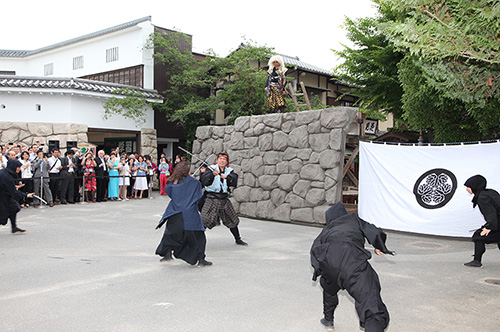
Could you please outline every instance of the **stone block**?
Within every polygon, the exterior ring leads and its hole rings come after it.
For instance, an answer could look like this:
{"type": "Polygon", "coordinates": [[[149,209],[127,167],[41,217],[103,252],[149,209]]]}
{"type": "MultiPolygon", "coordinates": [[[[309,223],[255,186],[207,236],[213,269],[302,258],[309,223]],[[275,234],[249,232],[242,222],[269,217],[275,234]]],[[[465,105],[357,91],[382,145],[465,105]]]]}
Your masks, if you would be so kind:
{"type": "Polygon", "coordinates": [[[305,160],[309,160],[312,152],[313,152],[312,149],[307,148],[305,149],[301,149],[297,150],[297,157],[300,159],[305,160]]]}
{"type": "Polygon", "coordinates": [[[339,174],[340,168],[338,167],[334,167],[336,168],[329,169],[325,171],[325,177],[331,178],[332,179],[336,181],[340,180],[339,178],[339,174]]]}
{"type": "Polygon", "coordinates": [[[298,180],[294,186],[292,191],[294,194],[303,198],[305,198],[311,186],[311,182],[306,180],[298,180]]]}
{"type": "Polygon", "coordinates": [[[275,209],[275,207],[271,201],[267,200],[265,201],[261,201],[257,202],[257,206],[256,215],[257,218],[266,219],[272,219],[273,217],[273,213],[275,209]]]}
{"type": "Polygon", "coordinates": [[[250,126],[250,116],[243,116],[237,118],[234,123],[234,127],[235,131],[239,132],[243,132],[247,130],[250,126]]]}
{"type": "Polygon", "coordinates": [[[200,153],[202,149],[202,145],[200,141],[200,140],[196,140],[193,142],[192,149],[192,153],[195,154],[195,155],[200,153]]]}
{"type": "Polygon", "coordinates": [[[279,206],[278,207],[285,202],[285,197],[286,199],[287,192],[278,188],[272,190],[270,196],[271,200],[275,206],[279,206]]]}
{"type": "Polygon", "coordinates": [[[254,136],[254,132],[253,128],[249,127],[251,128],[249,128],[245,131],[243,133],[244,137],[250,137],[254,136]]]}
{"type": "Polygon", "coordinates": [[[310,134],[314,134],[321,133],[321,123],[319,121],[315,121],[308,124],[308,133],[310,134]]]}
{"type": "Polygon", "coordinates": [[[283,132],[288,134],[289,133],[294,129],[296,128],[296,126],[295,121],[287,121],[283,122],[281,129],[283,132]]]}
{"type": "Polygon", "coordinates": [[[291,160],[297,157],[297,149],[289,147],[284,151],[283,156],[283,160],[286,161],[291,160]]]}
{"type": "Polygon", "coordinates": [[[243,141],[244,137],[242,132],[234,132],[230,135],[232,135],[230,146],[231,149],[234,150],[239,150],[244,149],[244,146],[243,141]]]}
{"type": "Polygon", "coordinates": [[[269,190],[269,191],[278,187],[278,182],[277,184],[278,176],[276,175],[263,175],[259,177],[259,184],[261,188],[265,190],[269,190]]]}
{"type": "Polygon", "coordinates": [[[293,208],[299,208],[306,207],[306,203],[305,199],[299,196],[289,192],[285,198],[285,202],[290,204],[290,207],[293,208]]]}
{"type": "Polygon", "coordinates": [[[259,177],[262,175],[263,175],[263,167],[264,165],[262,157],[258,156],[254,156],[250,161],[250,171],[254,176],[259,177]]]}
{"type": "Polygon", "coordinates": [[[268,200],[270,197],[270,192],[268,191],[266,191],[261,188],[252,188],[250,191],[249,197],[249,201],[253,202],[258,201],[268,200]]]}
{"type": "Polygon", "coordinates": [[[304,161],[304,164],[319,164],[319,152],[315,152],[313,151],[310,156],[309,159],[304,161]]]}
{"type": "MultiPolygon", "coordinates": [[[[324,182],[318,181],[315,181],[311,182],[311,187],[314,188],[319,188],[324,189],[324,182]]],[[[326,177],[325,178],[326,180],[326,177]]]]}
{"type": "Polygon", "coordinates": [[[253,127],[253,134],[257,136],[258,136],[264,133],[264,132],[266,125],[262,123],[259,123],[253,127]]]}
{"type": "Polygon", "coordinates": [[[329,177],[327,176],[325,176],[324,187],[325,190],[332,188],[337,182],[337,180],[329,177]]]}
{"type": "Polygon", "coordinates": [[[307,127],[308,126],[304,125],[296,128],[291,131],[288,136],[288,146],[292,147],[301,148],[309,148],[308,135],[307,127]]]}
{"type": "Polygon", "coordinates": [[[37,123],[28,123],[27,126],[28,131],[34,136],[48,136],[53,134],[52,125],[53,124],[37,123]]]}
{"type": "Polygon", "coordinates": [[[299,208],[297,209],[292,209],[291,211],[290,218],[292,221],[309,222],[313,222],[313,209],[311,208],[299,208]]]}
{"type": "Polygon", "coordinates": [[[331,149],[335,150],[342,151],[344,147],[344,141],[343,137],[345,132],[341,129],[337,128],[338,129],[332,129],[330,132],[329,145],[331,149]]]}
{"type": "Polygon", "coordinates": [[[301,170],[303,166],[304,165],[302,160],[297,158],[295,158],[289,162],[289,172],[292,173],[300,173],[301,170]]]}
{"type": "Polygon", "coordinates": [[[232,134],[235,130],[234,126],[230,125],[232,126],[224,126],[225,135],[226,134],[232,134]]]}
{"type": "Polygon", "coordinates": [[[265,133],[267,134],[263,134],[258,137],[258,146],[261,151],[268,151],[273,149],[273,134],[271,133],[265,133]]]}
{"type": "Polygon", "coordinates": [[[278,131],[274,133],[273,132],[272,145],[273,150],[278,151],[284,151],[287,149],[288,145],[288,135],[282,131],[278,131]]]}
{"type": "Polygon", "coordinates": [[[353,121],[357,110],[356,108],[343,107],[339,108],[334,108],[326,109],[321,112],[320,119],[321,125],[327,129],[340,128],[347,126],[353,121]]]}
{"type": "Polygon", "coordinates": [[[256,217],[257,203],[255,202],[240,202],[239,208],[239,212],[241,215],[249,217],[254,218],[256,217]]]}
{"type": "Polygon", "coordinates": [[[281,153],[277,151],[269,151],[264,153],[263,158],[264,164],[269,165],[275,165],[280,162],[282,161],[282,153],[281,153]]]}
{"type": "Polygon", "coordinates": [[[340,199],[340,193],[338,189],[338,185],[336,185],[329,189],[325,191],[325,199],[327,204],[332,205],[339,201],[340,199]]]}
{"type": "Polygon", "coordinates": [[[263,119],[265,115],[255,115],[250,117],[250,127],[254,128],[260,124],[262,124],[263,120],[263,119]]]}
{"type": "Polygon", "coordinates": [[[289,162],[285,161],[283,161],[276,164],[276,173],[279,174],[284,174],[289,172],[289,162]]]}
{"type": "Polygon", "coordinates": [[[294,186],[299,179],[299,175],[296,173],[292,174],[283,174],[279,175],[278,182],[279,187],[283,190],[286,191],[290,191],[294,186]]]}
{"type": "Polygon", "coordinates": [[[323,189],[314,188],[309,190],[305,198],[308,205],[317,206],[323,204],[325,201],[325,190],[323,189]]]}
{"type": "Polygon", "coordinates": [[[317,206],[313,208],[313,218],[316,223],[318,223],[325,224],[326,222],[325,214],[326,212],[330,207],[331,206],[317,206]]]}
{"type": "Polygon", "coordinates": [[[321,133],[319,134],[310,134],[309,137],[309,145],[313,151],[319,152],[327,150],[329,146],[329,143],[330,135],[326,133],[321,133]]]}
{"type": "Polygon", "coordinates": [[[324,171],[321,167],[320,165],[315,164],[311,164],[309,165],[304,165],[301,171],[300,172],[300,178],[302,179],[316,181],[323,181],[324,177],[324,171]]]}
{"type": "Polygon", "coordinates": [[[314,111],[302,111],[297,113],[295,120],[297,126],[306,125],[310,124],[311,122],[319,120],[321,113],[321,112],[317,110],[312,110],[314,111]]]}
{"type": "Polygon", "coordinates": [[[256,177],[251,173],[244,173],[244,179],[243,184],[246,186],[255,187],[256,181],[256,177]]]}
{"type": "Polygon", "coordinates": [[[276,168],[277,167],[273,165],[273,166],[266,165],[265,167],[264,165],[264,174],[267,175],[277,175],[276,168]]]}
{"type": "Polygon", "coordinates": [[[253,148],[258,147],[258,137],[247,137],[243,138],[243,148],[245,149],[249,149],[253,148]]]}
{"type": "Polygon", "coordinates": [[[273,220],[286,221],[290,221],[291,208],[290,205],[285,203],[278,206],[274,209],[272,217],[273,220]]]}
{"type": "Polygon", "coordinates": [[[264,116],[263,117],[263,123],[267,126],[274,128],[279,129],[281,128],[282,120],[282,114],[280,113],[277,113],[273,114],[267,114],[264,116]]]}
{"type": "Polygon", "coordinates": [[[224,126],[214,126],[212,132],[212,136],[214,136],[218,138],[224,138],[225,133],[225,129],[224,126]]]}
{"type": "Polygon", "coordinates": [[[341,156],[342,155],[340,151],[332,150],[324,150],[326,151],[322,151],[319,155],[319,163],[322,168],[333,168],[339,165],[340,160],[341,156]]]}
{"type": "Polygon", "coordinates": [[[201,126],[196,129],[196,137],[201,140],[205,140],[211,138],[212,138],[212,134],[213,128],[212,126],[201,126]]]}
{"type": "Polygon", "coordinates": [[[1,142],[4,144],[12,143],[16,144],[19,140],[19,138],[21,130],[19,129],[8,129],[2,131],[1,136],[0,142],[1,142]]]}

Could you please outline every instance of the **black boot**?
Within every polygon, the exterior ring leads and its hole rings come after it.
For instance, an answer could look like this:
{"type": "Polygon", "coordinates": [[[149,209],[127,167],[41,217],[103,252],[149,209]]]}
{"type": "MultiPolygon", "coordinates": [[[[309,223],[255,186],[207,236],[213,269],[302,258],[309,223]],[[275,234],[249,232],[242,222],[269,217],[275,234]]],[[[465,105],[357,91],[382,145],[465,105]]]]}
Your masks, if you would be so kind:
{"type": "Polygon", "coordinates": [[[236,225],[234,228],[230,228],[230,230],[233,235],[235,239],[235,243],[239,245],[245,246],[249,245],[241,239],[238,227],[236,225]]]}
{"type": "Polygon", "coordinates": [[[173,261],[172,253],[169,249],[166,254],[160,259],[160,262],[168,262],[173,261]]]}
{"type": "Polygon", "coordinates": [[[25,232],[26,231],[22,229],[15,227],[17,228],[13,228],[12,231],[13,234],[21,234],[25,232]]]}
{"type": "Polygon", "coordinates": [[[327,331],[332,331],[334,330],[333,321],[332,319],[331,321],[324,318],[323,317],[320,321],[323,326],[324,326],[327,331]]]}
{"type": "Polygon", "coordinates": [[[197,266],[200,267],[210,266],[214,264],[213,263],[208,261],[207,261],[203,258],[204,259],[200,259],[197,266]]]}

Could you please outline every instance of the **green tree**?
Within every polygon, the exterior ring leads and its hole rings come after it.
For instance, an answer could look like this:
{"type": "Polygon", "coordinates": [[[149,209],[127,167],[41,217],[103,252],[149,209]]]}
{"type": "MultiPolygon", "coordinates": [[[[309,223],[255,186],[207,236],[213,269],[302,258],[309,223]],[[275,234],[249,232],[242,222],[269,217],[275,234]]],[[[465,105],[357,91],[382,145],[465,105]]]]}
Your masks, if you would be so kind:
{"type": "MultiPolygon", "coordinates": [[[[467,117],[474,120],[482,138],[495,137],[499,134],[500,112],[500,0],[385,0],[386,4],[393,10],[406,15],[405,19],[385,22],[381,27],[389,39],[401,50],[409,53],[415,59],[414,64],[420,67],[420,73],[425,79],[425,83],[446,99],[460,101],[465,106],[467,117]]],[[[464,119],[456,118],[458,122],[464,119]]]]}
{"type": "Polygon", "coordinates": [[[385,35],[378,27],[381,23],[397,19],[397,13],[380,1],[375,1],[377,5],[379,14],[377,18],[362,18],[355,20],[346,17],[343,26],[347,33],[347,37],[355,45],[351,47],[342,44],[343,50],[334,52],[344,62],[335,68],[335,75],[343,81],[353,86],[350,92],[359,97],[358,105],[362,111],[376,117],[380,109],[385,113],[393,113],[396,119],[402,118],[402,97],[403,91],[400,84],[398,74],[398,63],[404,58],[404,53],[397,50],[393,43],[389,41],[385,35]]]}
{"type": "Polygon", "coordinates": [[[169,88],[161,93],[165,96],[165,103],[154,106],[164,112],[168,118],[182,126],[189,141],[195,139],[195,131],[198,126],[208,124],[217,109],[223,109],[230,124],[239,116],[265,113],[266,109],[266,101],[265,92],[263,88],[267,75],[264,70],[250,66],[252,61],[266,61],[272,51],[269,47],[259,46],[252,43],[243,44],[236,50],[226,57],[218,57],[213,52],[209,53],[204,61],[196,60],[192,54],[181,49],[180,44],[182,36],[178,32],[166,35],[158,34],[152,35],[151,42],[155,49],[155,59],[167,67],[167,79],[169,83],[169,88]]]}

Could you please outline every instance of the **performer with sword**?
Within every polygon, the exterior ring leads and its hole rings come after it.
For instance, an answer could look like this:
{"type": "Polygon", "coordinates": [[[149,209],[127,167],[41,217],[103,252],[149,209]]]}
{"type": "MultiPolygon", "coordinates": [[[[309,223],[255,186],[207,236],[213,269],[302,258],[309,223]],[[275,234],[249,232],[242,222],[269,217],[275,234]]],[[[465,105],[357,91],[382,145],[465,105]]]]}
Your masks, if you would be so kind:
{"type": "Polygon", "coordinates": [[[11,222],[12,230],[12,234],[20,234],[25,232],[25,230],[18,228],[16,222],[16,216],[20,209],[19,200],[25,197],[33,198],[34,194],[30,193],[26,194],[16,189],[15,181],[16,173],[20,173],[22,164],[17,159],[9,159],[6,168],[0,170],[0,225],[6,225],[9,218],[11,222]]]}
{"type": "Polygon", "coordinates": [[[238,229],[239,219],[235,210],[229,199],[230,187],[237,187],[238,176],[229,165],[229,155],[225,152],[220,152],[217,156],[217,163],[208,167],[202,175],[200,180],[205,189],[206,199],[201,211],[201,216],[204,226],[210,229],[216,226],[220,225],[220,218],[224,225],[229,228],[235,239],[235,244],[246,246],[248,244],[242,240],[238,229]]]}

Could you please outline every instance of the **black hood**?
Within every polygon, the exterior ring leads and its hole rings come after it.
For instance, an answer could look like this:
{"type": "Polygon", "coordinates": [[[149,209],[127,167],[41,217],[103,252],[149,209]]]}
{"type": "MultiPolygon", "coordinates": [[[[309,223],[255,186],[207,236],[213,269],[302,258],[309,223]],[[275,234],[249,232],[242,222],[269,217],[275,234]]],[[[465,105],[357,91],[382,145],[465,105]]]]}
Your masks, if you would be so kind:
{"type": "Polygon", "coordinates": [[[477,204],[478,196],[480,192],[486,189],[487,182],[485,178],[480,175],[476,175],[471,177],[463,184],[467,187],[471,188],[471,189],[474,194],[474,198],[472,199],[473,205],[474,208],[477,204]]]}
{"type": "Polygon", "coordinates": [[[325,213],[326,224],[328,224],[332,221],[338,218],[347,214],[348,214],[342,202],[339,201],[327,210],[325,213]]]}
{"type": "Polygon", "coordinates": [[[22,166],[21,162],[15,159],[9,159],[7,163],[7,165],[6,169],[13,175],[15,175],[17,170],[17,168],[22,166]]]}

